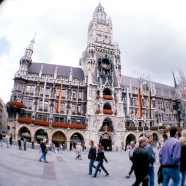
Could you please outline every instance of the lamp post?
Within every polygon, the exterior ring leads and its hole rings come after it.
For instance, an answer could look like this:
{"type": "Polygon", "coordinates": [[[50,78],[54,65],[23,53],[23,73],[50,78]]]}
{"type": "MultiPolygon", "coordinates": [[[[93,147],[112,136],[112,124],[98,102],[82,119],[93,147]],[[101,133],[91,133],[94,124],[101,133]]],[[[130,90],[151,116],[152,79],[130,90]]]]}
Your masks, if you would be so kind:
{"type": "Polygon", "coordinates": [[[89,135],[88,133],[89,137],[88,140],[89,138],[89,142],[90,140],[90,114],[88,114],[87,122],[88,126],[88,131],[89,135]]]}
{"type": "Polygon", "coordinates": [[[49,117],[50,129],[52,126],[53,118],[53,114],[51,113],[50,113],[49,117]]]}

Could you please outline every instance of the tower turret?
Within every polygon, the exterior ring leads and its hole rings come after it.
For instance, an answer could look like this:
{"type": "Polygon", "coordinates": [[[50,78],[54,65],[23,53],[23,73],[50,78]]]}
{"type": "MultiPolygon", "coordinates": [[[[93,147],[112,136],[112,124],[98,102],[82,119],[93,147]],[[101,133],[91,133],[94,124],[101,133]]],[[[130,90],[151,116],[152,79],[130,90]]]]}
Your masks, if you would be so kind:
{"type": "Polygon", "coordinates": [[[31,65],[32,61],[33,47],[35,42],[35,38],[36,34],[32,40],[31,40],[29,45],[26,49],[24,55],[20,60],[20,66],[19,71],[22,71],[27,72],[29,66],[31,65]]]}

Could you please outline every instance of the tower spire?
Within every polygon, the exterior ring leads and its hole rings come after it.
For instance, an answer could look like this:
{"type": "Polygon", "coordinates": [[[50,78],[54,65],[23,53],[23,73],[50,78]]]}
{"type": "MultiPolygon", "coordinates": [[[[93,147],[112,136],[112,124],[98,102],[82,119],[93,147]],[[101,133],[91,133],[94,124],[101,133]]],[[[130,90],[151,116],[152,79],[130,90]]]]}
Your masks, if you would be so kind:
{"type": "Polygon", "coordinates": [[[28,59],[30,59],[30,61],[33,53],[33,48],[35,41],[36,33],[33,38],[30,42],[29,46],[27,47],[25,51],[24,56],[23,58],[28,59]]]}
{"type": "Polygon", "coordinates": [[[35,38],[36,34],[35,34],[32,40],[31,40],[29,45],[26,49],[24,55],[20,60],[20,71],[27,71],[29,67],[32,63],[33,46],[35,42],[35,38]]]}
{"type": "Polygon", "coordinates": [[[177,87],[177,83],[175,77],[173,70],[172,71],[174,82],[174,86],[177,87]]]}

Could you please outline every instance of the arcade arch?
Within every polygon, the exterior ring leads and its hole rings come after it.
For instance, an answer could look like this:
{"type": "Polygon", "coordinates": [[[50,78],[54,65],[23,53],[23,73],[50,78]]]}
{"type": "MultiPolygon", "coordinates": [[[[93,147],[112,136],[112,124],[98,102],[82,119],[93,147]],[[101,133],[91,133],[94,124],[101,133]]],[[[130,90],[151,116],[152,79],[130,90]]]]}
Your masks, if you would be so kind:
{"type": "Polygon", "coordinates": [[[84,146],[85,142],[84,138],[82,134],[78,132],[76,132],[72,134],[70,138],[70,149],[71,151],[74,147],[75,149],[75,147],[77,143],[81,143],[82,146],[84,146]]]}
{"type": "Polygon", "coordinates": [[[20,128],[18,134],[19,137],[23,140],[25,137],[27,141],[30,142],[31,142],[31,133],[29,129],[30,128],[28,128],[24,126],[20,128]]]}
{"type": "Polygon", "coordinates": [[[52,143],[55,144],[56,147],[59,147],[60,144],[64,146],[66,146],[67,139],[65,135],[62,131],[57,131],[53,133],[52,138],[52,143]]]}
{"type": "Polygon", "coordinates": [[[133,134],[131,133],[127,135],[126,140],[126,144],[130,144],[131,141],[135,141],[136,143],[137,139],[136,141],[136,136],[133,134]]]}
{"type": "Polygon", "coordinates": [[[46,131],[47,130],[42,129],[39,129],[35,132],[35,136],[34,137],[37,142],[40,143],[41,140],[45,138],[47,140],[46,143],[48,142],[48,135],[46,131]]]}

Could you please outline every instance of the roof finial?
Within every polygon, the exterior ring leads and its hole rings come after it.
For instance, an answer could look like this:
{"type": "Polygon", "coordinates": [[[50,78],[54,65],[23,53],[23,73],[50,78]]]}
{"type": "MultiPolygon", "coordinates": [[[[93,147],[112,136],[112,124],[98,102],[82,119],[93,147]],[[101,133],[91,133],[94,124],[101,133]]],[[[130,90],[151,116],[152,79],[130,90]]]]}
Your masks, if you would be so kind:
{"type": "Polygon", "coordinates": [[[177,85],[177,84],[175,76],[173,70],[172,71],[174,82],[174,86],[176,89],[177,85]]]}

